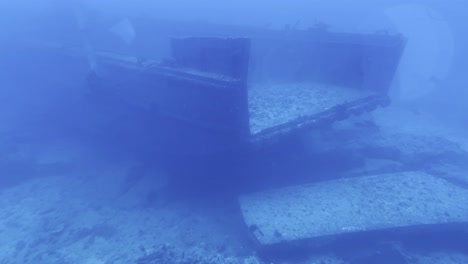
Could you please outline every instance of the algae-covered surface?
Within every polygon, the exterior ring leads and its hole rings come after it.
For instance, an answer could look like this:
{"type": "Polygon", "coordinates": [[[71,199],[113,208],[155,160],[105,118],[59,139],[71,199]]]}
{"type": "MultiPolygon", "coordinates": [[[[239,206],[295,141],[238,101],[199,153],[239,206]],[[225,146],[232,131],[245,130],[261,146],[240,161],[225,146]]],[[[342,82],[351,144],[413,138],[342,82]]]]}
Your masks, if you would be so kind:
{"type": "Polygon", "coordinates": [[[369,91],[365,91],[354,88],[318,83],[288,83],[284,84],[265,84],[251,85],[249,92],[250,130],[253,135],[265,129],[280,125],[306,115],[313,115],[321,112],[333,107],[359,99],[370,95],[369,91]]]}
{"type": "Polygon", "coordinates": [[[311,239],[316,239],[326,236],[335,236],[355,232],[363,232],[384,229],[412,227],[435,224],[441,225],[455,223],[468,223],[468,190],[449,183],[443,180],[417,171],[349,178],[322,182],[267,191],[245,196],[240,198],[241,209],[247,225],[255,227],[254,235],[261,244],[268,245],[290,241],[297,241],[311,239]]]}

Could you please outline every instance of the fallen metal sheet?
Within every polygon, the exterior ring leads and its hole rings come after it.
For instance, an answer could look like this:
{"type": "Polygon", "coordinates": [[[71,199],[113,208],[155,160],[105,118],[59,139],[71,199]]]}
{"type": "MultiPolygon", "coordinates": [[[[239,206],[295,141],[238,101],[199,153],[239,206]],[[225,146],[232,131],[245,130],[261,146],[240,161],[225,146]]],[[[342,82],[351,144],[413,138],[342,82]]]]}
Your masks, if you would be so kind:
{"type": "Polygon", "coordinates": [[[356,101],[359,99],[365,98],[374,94],[366,90],[336,86],[328,84],[312,83],[289,83],[291,84],[265,85],[256,85],[250,88],[248,97],[250,116],[250,130],[251,134],[256,134],[262,131],[288,122],[304,116],[314,115],[336,106],[356,101]]]}
{"type": "Polygon", "coordinates": [[[405,173],[387,174],[334,180],[261,192],[240,197],[240,206],[245,222],[254,236],[261,245],[268,246],[284,242],[306,241],[352,233],[400,228],[455,223],[468,223],[468,190],[452,184],[442,179],[420,172],[403,172],[405,173]]]}

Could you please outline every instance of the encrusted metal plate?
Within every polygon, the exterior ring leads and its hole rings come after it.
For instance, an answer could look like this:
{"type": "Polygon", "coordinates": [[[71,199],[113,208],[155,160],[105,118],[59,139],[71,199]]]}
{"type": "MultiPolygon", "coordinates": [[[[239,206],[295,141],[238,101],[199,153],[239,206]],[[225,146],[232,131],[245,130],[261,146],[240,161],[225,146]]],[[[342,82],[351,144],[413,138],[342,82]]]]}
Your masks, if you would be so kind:
{"type": "Polygon", "coordinates": [[[255,237],[261,245],[274,245],[282,242],[305,241],[350,233],[384,230],[389,229],[453,223],[468,223],[468,190],[452,184],[442,179],[420,172],[403,172],[405,173],[387,174],[334,180],[261,192],[240,197],[240,205],[244,220],[255,237]]]}

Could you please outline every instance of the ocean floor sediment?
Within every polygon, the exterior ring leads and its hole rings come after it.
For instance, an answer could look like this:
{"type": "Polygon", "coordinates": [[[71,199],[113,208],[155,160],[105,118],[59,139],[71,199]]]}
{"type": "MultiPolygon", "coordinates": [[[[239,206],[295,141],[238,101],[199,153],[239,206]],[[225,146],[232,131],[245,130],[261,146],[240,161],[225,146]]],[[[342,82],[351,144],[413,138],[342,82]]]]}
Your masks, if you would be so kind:
{"type": "MultiPolygon", "coordinates": [[[[9,183],[0,189],[0,263],[45,263],[49,264],[60,263],[96,264],[121,263],[151,264],[156,263],[216,263],[251,264],[262,263],[347,264],[370,263],[375,254],[360,258],[336,252],[312,252],[306,257],[272,259],[261,255],[241,217],[236,200],[205,201],[174,196],[166,188],[166,175],[153,167],[133,161],[123,162],[94,158],[85,148],[61,147],[61,142],[30,147],[24,141],[21,146],[8,148],[12,154],[2,156],[21,167],[28,162],[33,163],[41,169],[22,170],[23,174],[32,173],[34,177],[24,177],[20,180],[9,183]],[[85,162],[78,160],[88,157],[85,162]]],[[[415,119],[420,123],[416,126],[409,113],[401,113],[408,119],[404,119],[383,109],[376,112],[372,120],[377,128],[372,135],[341,137],[339,133],[330,139],[329,148],[339,147],[357,155],[364,155],[364,162],[348,173],[352,176],[381,173],[419,168],[425,172],[463,186],[468,182],[468,171],[467,167],[468,145],[463,135],[442,125],[437,125],[419,116],[415,119]]],[[[415,248],[392,241],[392,247],[406,263],[437,264],[468,263],[468,252],[464,252],[465,247],[455,248],[415,248]]],[[[355,131],[370,129],[364,125],[351,128],[355,131]]],[[[349,129],[345,125],[336,129],[349,129]]]]}

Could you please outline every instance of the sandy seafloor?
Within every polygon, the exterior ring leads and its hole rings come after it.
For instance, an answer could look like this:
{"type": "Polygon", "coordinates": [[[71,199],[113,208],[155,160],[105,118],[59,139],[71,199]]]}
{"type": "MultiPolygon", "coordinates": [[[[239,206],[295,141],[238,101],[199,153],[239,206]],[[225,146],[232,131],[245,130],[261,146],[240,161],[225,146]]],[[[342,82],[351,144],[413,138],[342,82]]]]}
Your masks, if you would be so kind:
{"type": "MultiPolygon", "coordinates": [[[[45,263],[49,264],[70,263],[85,264],[130,263],[315,263],[325,264],[351,263],[330,252],[316,252],[307,259],[295,262],[286,260],[265,261],[256,256],[255,248],[244,226],[235,201],[222,201],[210,202],[174,197],[164,191],[166,176],[155,168],[143,166],[136,161],[106,159],[83,146],[76,146],[69,142],[56,141],[33,144],[26,142],[13,143],[2,139],[3,149],[0,156],[11,164],[15,164],[22,169],[10,169],[11,173],[20,173],[26,179],[1,184],[8,185],[0,190],[0,263],[45,263]],[[141,174],[136,182],[129,182],[128,174],[141,174]],[[30,173],[35,176],[28,179],[26,173],[30,173]],[[28,169],[29,164],[34,164],[34,168],[28,169]]],[[[401,151],[399,157],[415,161],[422,155],[436,156],[442,153],[456,153],[457,157],[468,157],[468,141],[455,125],[448,125],[433,116],[408,110],[389,107],[375,112],[372,117],[378,128],[371,136],[359,136],[343,139],[338,135],[328,143],[322,143],[322,148],[338,146],[349,150],[360,148],[364,144],[390,147],[401,151]]],[[[404,254],[415,264],[457,264],[468,263],[468,255],[449,249],[418,252],[403,248],[404,254]]],[[[388,171],[404,166],[402,160],[395,160],[382,155],[366,157],[366,163],[349,173],[379,172],[388,171]]],[[[467,166],[460,162],[444,161],[424,169],[446,177],[468,182],[467,166]]],[[[357,121],[360,125],[337,124],[344,134],[350,129],[354,131],[369,130],[366,119],[357,121]]],[[[4,137],[8,138],[7,132],[3,132],[4,137]]]]}

